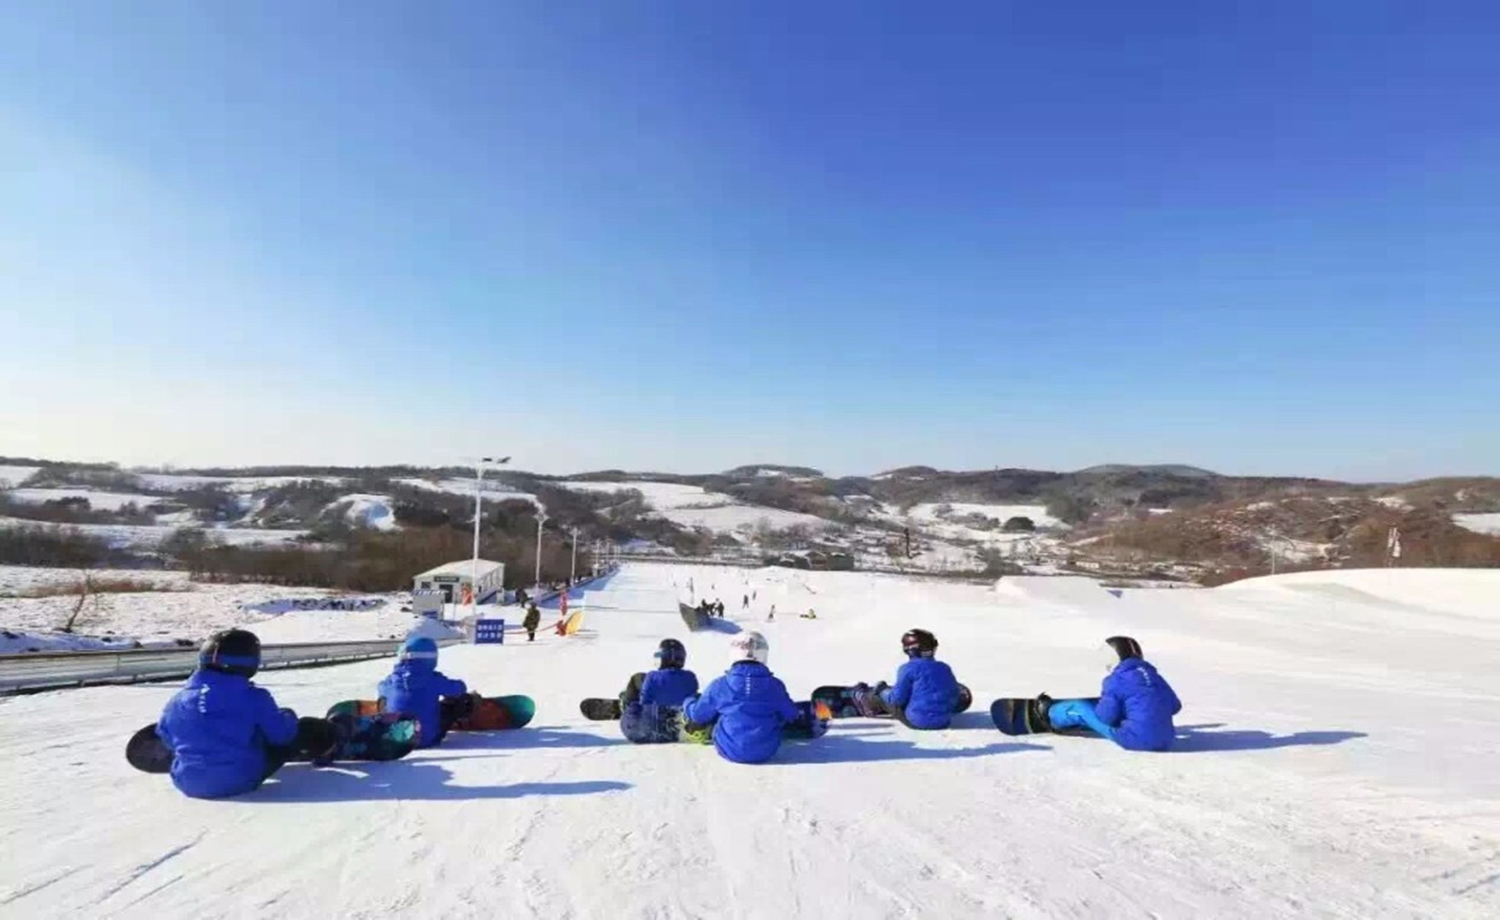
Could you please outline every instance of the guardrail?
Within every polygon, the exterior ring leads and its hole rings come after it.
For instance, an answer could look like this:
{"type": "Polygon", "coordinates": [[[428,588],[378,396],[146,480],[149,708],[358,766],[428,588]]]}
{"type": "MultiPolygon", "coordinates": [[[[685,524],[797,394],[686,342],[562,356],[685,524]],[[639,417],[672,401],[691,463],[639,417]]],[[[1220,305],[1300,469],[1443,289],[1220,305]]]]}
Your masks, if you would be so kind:
{"type": "MultiPolygon", "coordinates": [[[[101,684],[128,683],[186,677],[197,667],[197,648],[107,651],[46,652],[0,655],[0,695],[101,684]]],[[[388,639],[377,640],[267,645],[262,648],[262,670],[325,665],[394,656],[399,643],[388,639]]],[[[437,640],[440,646],[457,644],[466,640],[437,640]]]]}

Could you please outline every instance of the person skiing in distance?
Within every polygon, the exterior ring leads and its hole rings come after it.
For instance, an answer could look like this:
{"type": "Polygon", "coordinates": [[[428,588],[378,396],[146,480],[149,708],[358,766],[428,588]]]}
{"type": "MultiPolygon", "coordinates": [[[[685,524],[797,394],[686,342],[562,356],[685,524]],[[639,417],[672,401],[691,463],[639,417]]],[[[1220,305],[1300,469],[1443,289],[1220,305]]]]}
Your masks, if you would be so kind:
{"type": "Polygon", "coordinates": [[[699,682],[694,672],[685,669],[686,649],[678,639],[668,638],[661,641],[654,656],[658,661],[658,668],[648,673],[639,673],[633,676],[621,697],[622,705],[628,706],[633,703],[678,707],[688,698],[696,695],[699,690],[699,682]]]}
{"type": "Polygon", "coordinates": [[[683,715],[691,727],[712,725],[712,740],[719,755],[729,761],[744,764],[763,763],[775,755],[781,743],[783,726],[800,716],[782,681],[767,668],[769,645],[760,632],[750,631],[734,636],[729,644],[739,657],[723,675],[714,679],[703,694],[685,701],[683,715]]]}
{"type": "Polygon", "coordinates": [[[528,642],[534,641],[536,631],[539,627],[541,615],[537,605],[533,602],[528,606],[523,621],[523,627],[528,635],[528,642]]]}
{"type": "Polygon", "coordinates": [[[1128,636],[1113,636],[1106,639],[1101,651],[1107,673],[1097,707],[1083,700],[1053,701],[1044,694],[1039,699],[1047,713],[1047,718],[1053,729],[1086,727],[1126,749],[1137,751],[1167,751],[1175,739],[1174,717],[1181,709],[1181,703],[1172,687],[1144,657],[1140,642],[1128,636]]]}
{"type": "Polygon", "coordinates": [[[950,666],[934,658],[938,642],[930,631],[912,628],[901,637],[902,650],[909,660],[898,668],[895,684],[879,692],[881,701],[900,721],[912,728],[926,730],[948,728],[959,700],[959,684],[950,666]]]}
{"type": "Polygon", "coordinates": [[[417,718],[421,728],[418,748],[425,748],[439,743],[455,721],[470,714],[476,704],[464,681],[447,677],[437,670],[438,648],[434,640],[424,636],[411,636],[404,641],[398,651],[398,661],[391,673],[380,682],[377,691],[383,711],[398,712],[417,718]]]}
{"type": "Polygon", "coordinates": [[[239,795],[256,789],[298,751],[299,736],[309,744],[321,728],[321,747],[332,748],[336,741],[322,720],[298,718],[292,710],[278,707],[270,692],[251,682],[261,663],[261,643],[256,635],[244,629],[229,629],[210,636],[200,648],[197,669],[165,705],[155,733],[174,754],[170,774],[175,787],[189,797],[211,799],[239,795]]]}

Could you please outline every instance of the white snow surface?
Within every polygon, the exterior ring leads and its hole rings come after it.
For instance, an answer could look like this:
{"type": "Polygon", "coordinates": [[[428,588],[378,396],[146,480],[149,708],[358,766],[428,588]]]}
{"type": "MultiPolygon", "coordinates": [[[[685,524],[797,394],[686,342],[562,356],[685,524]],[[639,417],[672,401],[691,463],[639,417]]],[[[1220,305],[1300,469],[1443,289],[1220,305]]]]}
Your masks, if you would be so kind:
{"type": "MultiPolygon", "coordinates": [[[[586,628],[576,637],[444,649],[441,669],[489,693],[527,692],[539,702],[536,721],[522,731],[458,735],[398,762],[322,769],[290,764],[257,792],[223,802],[186,800],[164,778],[134,773],[119,755],[131,731],[154,719],[173,688],[159,685],[96,688],[2,699],[7,741],[0,749],[0,811],[4,816],[0,911],[4,916],[295,917],[1024,917],[1493,917],[1500,913],[1500,701],[1498,572],[1425,570],[1313,573],[1242,582],[1227,589],[1109,593],[1069,584],[1066,596],[864,574],[631,565],[588,598],[586,628]],[[902,631],[928,627],[977,703],[948,730],[918,733],[886,721],[842,719],[818,742],[787,743],[769,765],[731,765],[706,747],[624,744],[614,723],[587,723],[577,712],[580,697],[614,695],[664,635],[683,638],[700,679],[712,679],[731,659],[722,633],[686,634],[674,607],[692,577],[698,594],[758,595],[744,623],[769,637],[771,666],[798,698],[820,683],[893,678],[902,631]],[[1094,692],[1098,640],[1115,632],[1135,635],[1184,700],[1176,749],[1166,754],[1129,753],[1097,738],[1000,736],[984,711],[994,696],[1094,692]],[[772,602],[784,612],[816,605],[819,619],[763,618],[772,602]]],[[[370,695],[390,661],[262,675],[280,703],[313,714],[339,699],[370,695]]]]}
{"type": "Polygon", "coordinates": [[[1452,515],[1453,521],[1459,526],[1478,533],[1500,535],[1500,513],[1460,513],[1452,515]]]}
{"type": "Polygon", "coordinates": [[[289,476],[235,477],[182,474],[131,472],[142,487],[162,491],[181,491],[208,486],[220,486],[229,492],[248,493],[266,490],[301,482],[319,482],[327,484],[341,484],[346,481],[340,477],[318,476],[289,476]]]}
{"type": "MultiPolygon", "coordinates": [[[[55,525],[20,518],[0,517],[0,528],[29,527],[54,528],[71,528],[87,536],[103,538],[113,545],[146,548],[158,546],[180,528],[174,526],[152,525],[80,524],[55,525]]],[[[308,532],[304,530],[278,530],[232,527],[204,527],[205,532],[214,539],[228,545],[263,545],[293,542],[308,532]]]]}
{"type": "Polygon", "coordinates": [[[358,494],[352,494],[341,497],[329,507],[344,505],[344,517],[351,523],[382,530],[396,530],[398,526],[391,508],[392,498],[386,495],[358,494]]]}
{"type": "Polygon", "coordinates": [[[18,487],[42,468],[30,466],[0,465],[0,488],[18,487]]]}
{"type": "Polygon", "coordinates": [[[121,493],[79,488],[20,488],[7,491],[6,495],[18,502],[38,504],[69,498],[86,498],[94,510],[117,511],[128,504],[134,504],[142,509],[162,501],[162,497],[136,493],[121,493]]]}
{"type": "Polygon", "coordinates": [[[909,516],[916,520],[926,522],[958,519],[973,515],[980,515],[997,521],[1002,524],[1013,517],[1025,517],[1031,519],[1037,528],[1054,528],[1063,526],[1061,521],[1047,513],[1044,505],[1010,505],[952,502],[948,503],[924,503],[913,506],[909,516]],[[945,506],[951,510],[941,517],[936,510],[945,506]]]}
{"type": "Polygon", "coordinates": [[[764,506],[741,503],[730,495],[708,491],[698,486],[659,482],[590,482],[558,481],[558,486],[578,491],[611,493],[631,489],[641,492],[647,505],[658,516],[684,527],[703,528],[717,532],[752,532],[763,525],[773,530],[784,530],[796,525],[816,529],[835,527],[834,523],[818,516],[764,506]]]}

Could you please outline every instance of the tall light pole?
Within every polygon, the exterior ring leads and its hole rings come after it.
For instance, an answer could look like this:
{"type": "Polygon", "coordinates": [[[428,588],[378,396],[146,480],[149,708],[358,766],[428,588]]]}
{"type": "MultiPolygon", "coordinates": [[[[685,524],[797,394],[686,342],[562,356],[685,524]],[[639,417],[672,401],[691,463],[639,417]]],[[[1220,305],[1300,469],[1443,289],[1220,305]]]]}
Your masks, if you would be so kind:
{"type": "Polygon", "coordinates": [[[569,582],[570,588],[576,579],[577,542],[578,534],[578,529],[575,527],[571,529],[572,543],[572,553],[570,567],[570,578],[569,582]]]}
{"type": "Polygon", "coordinates": [[[497,459],[484,457],[476,461],[476,501],[474,517],[473,552],[471,571],[471,602],[472,610],[477,613],[479,593],[479,577],[478,573],[482,500],[482,478],[485,464],[492,463],[498,466],[509,462],[510,456],[497,459]]]}
{"type": "Polygon", "coordinates": [[[541,583],[540,576],[541,570],[543,526],[547,517],[545,511],[538,504],[537,527],[536,560],[535,563],[535,584],[539,587],[541,583]]]}

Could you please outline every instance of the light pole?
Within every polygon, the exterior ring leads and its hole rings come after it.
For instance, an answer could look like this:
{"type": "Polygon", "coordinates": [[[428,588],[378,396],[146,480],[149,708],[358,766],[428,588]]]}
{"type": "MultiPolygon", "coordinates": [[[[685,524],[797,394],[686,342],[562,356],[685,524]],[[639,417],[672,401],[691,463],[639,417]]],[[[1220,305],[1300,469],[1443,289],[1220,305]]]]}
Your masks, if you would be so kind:
{"type": "Polygon", "coordinates": [[[485,464],[492,463],[498,466],[509,463],[510,456],[497,459],[484,457],[476,461],[476,503],[474,517],[473,552],[471,568],[471,611],[477,613],[479,593],[479,583],[478,569],[480,545],[480,534],[482,499],[482,478],[485,464]]]}
{"type": "Polygon", "coordinates": [[[571,529],[572,543],[572,553],[570,567],[570,576],[569,585],[571,586],[576,579],[577,542],[578,536],[578,529],[575,527],[571,529]]]}
{"type": "Polygon", "coordinates": [[[538,588],[541,584],[540,578],[542,555],[542,548],[543,526],[547,516],[544,510],[538,504],[537,527],[537,535],[535,569],[535,583],[538,588]]]}

